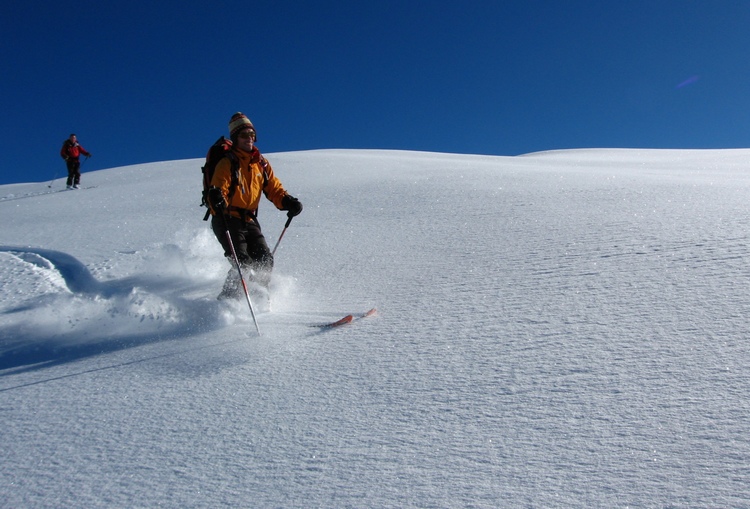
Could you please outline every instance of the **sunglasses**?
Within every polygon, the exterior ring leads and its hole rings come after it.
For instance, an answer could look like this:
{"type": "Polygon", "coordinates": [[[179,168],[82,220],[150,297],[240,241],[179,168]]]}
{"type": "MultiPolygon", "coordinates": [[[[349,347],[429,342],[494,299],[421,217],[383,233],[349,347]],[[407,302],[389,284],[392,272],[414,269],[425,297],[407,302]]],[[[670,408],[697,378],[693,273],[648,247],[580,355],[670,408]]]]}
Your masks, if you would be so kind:
{"type": "Polygon", "coordinates": [[[238,134],[238,138],[247,139],[252,139],[254,142],[256,139],[256,133],[253,131],[248,130],[242,132],[238,134]]]}

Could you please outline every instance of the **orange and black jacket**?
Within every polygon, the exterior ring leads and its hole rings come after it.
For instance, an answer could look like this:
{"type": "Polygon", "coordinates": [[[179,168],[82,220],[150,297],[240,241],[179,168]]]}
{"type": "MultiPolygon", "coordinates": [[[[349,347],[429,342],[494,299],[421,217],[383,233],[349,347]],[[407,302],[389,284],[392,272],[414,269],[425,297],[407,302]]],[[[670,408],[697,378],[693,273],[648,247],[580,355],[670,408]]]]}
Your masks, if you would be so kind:
{"type": "MultiPolygon", "coordinates": [[[[273,203],[276,208],[282,210],[282,200],[287,194],[280,180],[276,178],[270,164],[260,153],[255,146],[251,154],[235,147],[231,150],[238,162],[237,186],[232,190],[232,163],[229,157],[225,157],[217,163],[210,185],[220,189],[228,206],[227,213],[232,216],[248,220],[248,213],[255,217],[262,193],[273,203]]],[[[215,215],[215,211],[211,208],[211,213],[215,215]]]]}

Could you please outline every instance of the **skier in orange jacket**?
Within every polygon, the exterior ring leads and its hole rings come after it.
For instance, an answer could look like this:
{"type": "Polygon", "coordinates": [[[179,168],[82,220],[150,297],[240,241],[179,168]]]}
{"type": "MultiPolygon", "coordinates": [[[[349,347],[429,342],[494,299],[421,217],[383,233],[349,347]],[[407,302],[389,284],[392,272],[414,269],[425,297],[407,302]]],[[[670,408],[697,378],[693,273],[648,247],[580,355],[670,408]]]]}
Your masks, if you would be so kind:
{"type": "MultiPolygon", "coordinates": [[[[228,259],[232,260],[231,247],[226,236],[228,230],[243,273],[249,272],[251,280],[267,292],[273,266],[273,256],[261,231],[257,216],[259,201],[263,194],[280,210],[288,211],[288,216],[292,217],[301,213],[303,207],[299,200],[287,193],[279,179],[275,175],[272,167],[254,144],[257,138],[254,126],[244,114],[237,112],[230,118],[229,126],[232,148],[229,154],[217,163],[208,194],[208,200],[212,217],[212,228],[228,259]],[[237,174],[234,179],[232,174],[236,166],[237,174]]],[[[238,298],[242,296],[238,271],[233,267],[229,273],[218,299],[238,298]]]]}

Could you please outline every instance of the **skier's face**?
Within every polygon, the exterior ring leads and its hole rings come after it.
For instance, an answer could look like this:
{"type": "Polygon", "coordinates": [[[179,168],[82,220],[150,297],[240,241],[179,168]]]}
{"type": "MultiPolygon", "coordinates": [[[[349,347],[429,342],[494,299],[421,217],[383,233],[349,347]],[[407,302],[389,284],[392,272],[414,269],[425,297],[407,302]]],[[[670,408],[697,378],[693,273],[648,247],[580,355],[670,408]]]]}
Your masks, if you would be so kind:
{"type": "Polygon", "coordinates": [[[255,137],[255,133],[249,129],[244,131],[243,131],[238,134],[238,142],[239,148],[243,150],[248,152],[252,151],[255,137]]]}

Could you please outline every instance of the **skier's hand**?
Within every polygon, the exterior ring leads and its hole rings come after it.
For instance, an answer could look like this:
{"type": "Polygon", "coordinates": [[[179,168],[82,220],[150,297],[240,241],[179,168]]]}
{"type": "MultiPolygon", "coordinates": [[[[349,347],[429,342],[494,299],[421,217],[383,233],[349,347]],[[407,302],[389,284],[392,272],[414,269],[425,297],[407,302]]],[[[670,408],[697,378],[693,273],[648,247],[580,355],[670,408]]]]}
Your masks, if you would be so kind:
{"type": "Polygon", "coordinates": [[[282,210],[288,211],[288,217],[293,217],[301,213],[303,209],[301,202],[296,198],[290,195],[286,195],[282,200],[282,210]]]}
{"type": "Polygon", "coordinates": [[[220,189],[215,187],[211,187],[208,192],[208,199],[209,203],[213,209],[217,212],[223,213],[223,212],[226,207],[226,202],[222,193],[220,189]]]}

